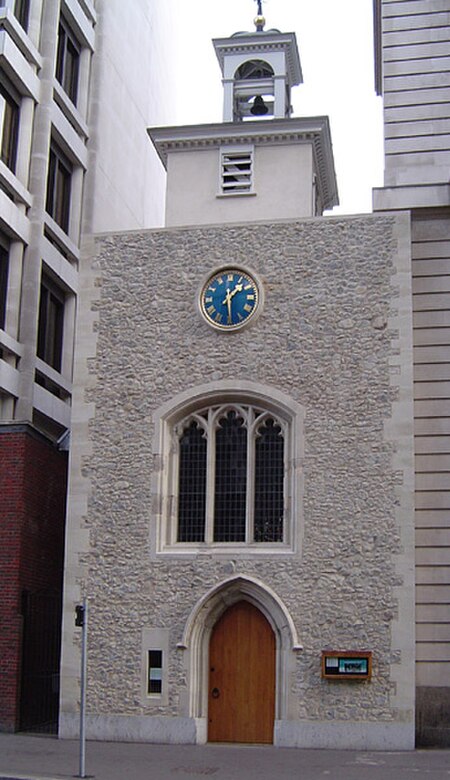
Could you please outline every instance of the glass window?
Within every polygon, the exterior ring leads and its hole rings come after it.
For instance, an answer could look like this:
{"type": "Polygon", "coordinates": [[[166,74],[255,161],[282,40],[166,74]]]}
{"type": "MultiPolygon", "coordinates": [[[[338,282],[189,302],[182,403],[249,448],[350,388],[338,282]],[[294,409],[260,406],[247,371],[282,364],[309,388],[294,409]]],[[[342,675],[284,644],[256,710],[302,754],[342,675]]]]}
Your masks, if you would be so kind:
{"type": "Polygon", "coordinates": [[[193,414],[176,426],[175,432],[178,455],[178,491],[177,542],[276,543],[284,541],[285,491],[285,456],[286,424],[264,409],[249,405],[237,404],[207,408],[193,414]]]}
{"type": "Polygon", "coordinates": [[[49,156],[49,163],[47,185],[46,208],[47,211],[64,231],[68,233],[70,212],[70,197],[71,187],[72,165],[58,147],[52,143],[49,156]]]}
{"type": "Polygon", "coordinates": [[[227,541],[240,542],[245,541],[246,509],[247,493],[247,433],[244,423],[244,419],[234,411],[230,411],[219,420],[215,436],[215,477],[214,500],[214,541],[227,541]]]}
{"type": "Polygon", "coordinates": [[[150,650],[148,653],[148,694],[159,695],[162,693],[162,671],[163,654],[161,650],[150,650]]]}
{"type": "Polygon", "coordinates": [[[15,0],[14,10],[14,14],[22,27],[27,33],[28,29],[30,4],[30,0],[15,0]]]}
{"type": "Polygon", "coordinates": [[[192,421],[179,437],[179,484],[178,541],[203,541],[205,528],[206,490],[207,444],[204,431],[196,421],[192,421]]]}
{"type": "Polygon", "coordinates": [[[43,276],[41,283],[39,312],[37,353],[38,357],[54,368],[57,372],[61,370],[63,336],[64,318],[64,293],[47,277],[43,276]]]}
{"type": "Polygon", "coordinates": [[[59,82],[68,96],[75,105],[77,101],[80,47],[74,36],[65,21],[61,18],[58,31],[58,39],[56,69],[56,77],[59,82]]]}
{"type": "Polygon", "coordinates": [[[8,251],[4,245],[0,242],[0,328],[3,329],[5,328],[6,313],[7,293],[9,262],[9,258],[8,251]]]}
{"type": "Polygon", "coordinates": [[[255,541],[260,542],[275,542],[282,541],[283,533],[284,491],[284,441],[280,425],[272,418],[267,418],[263,425],[258,427],[255,443],[255,517],[254,521],[255,541]]]}
{"type": "Polygon", "coordinates": [[[0,89],[1,123],[1,159],[9,169],[15,172],[16,163],[20,112],[20,98],[12,89],[8,90],[1,84],[0,89]]]}

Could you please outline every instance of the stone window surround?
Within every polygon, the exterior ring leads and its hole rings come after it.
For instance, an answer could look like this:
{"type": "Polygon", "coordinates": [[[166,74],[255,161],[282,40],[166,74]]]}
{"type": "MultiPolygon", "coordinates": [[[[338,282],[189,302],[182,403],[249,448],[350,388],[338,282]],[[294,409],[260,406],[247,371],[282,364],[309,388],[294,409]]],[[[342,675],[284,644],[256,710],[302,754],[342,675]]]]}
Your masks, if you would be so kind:
{"type": "Polygon", "coordinates": [[[154,415],[155,431],[153,445],[154,470],[152,480],[152,495],[153,521],[151,527],[151,555],[195,556],[206,553],[236,558],[258,555],[278,555],[297,553],[301,546],[303,527],[302,495],[303,491],[303,430],[304,410],[302,406],[274,387],[247,381],[222,380],[198,386],[180,394],[159,408],[154,415]],[[213,542],[177,543],[176,538],[177,525],[176,504],[177,476],[177,462],[173,431],[177,423],[199,408],[218,403],[234,403],[252,404],[265,408],[268,412],[285,421],[289,434],[286,438],[286,509],[285,538],[283,543],[255,543],[251,542],[235,543],[213,542]]]}
{"type": "Polygon", "coordinates": [[[142,631],[141,656],[141,704],[144,706],[167,706],[168,702],[168,669],[169,647],[169,629],[157,627],[144,627],[142,631]],[[149,651],[158,650],[162,652],[162,688],[160,694],[148,693],[149,651]]]}

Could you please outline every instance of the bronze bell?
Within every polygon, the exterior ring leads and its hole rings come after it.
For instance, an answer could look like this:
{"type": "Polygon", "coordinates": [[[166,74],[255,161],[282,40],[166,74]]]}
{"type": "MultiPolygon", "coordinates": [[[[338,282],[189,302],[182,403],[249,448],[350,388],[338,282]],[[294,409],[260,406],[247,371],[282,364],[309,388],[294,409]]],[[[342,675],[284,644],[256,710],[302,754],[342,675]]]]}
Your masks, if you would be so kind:
{"type": "Polygon", "coordinates": [[[268,108],[264,102],[263,97],[259,95],[255,97],[254,102],[250,111],[251,114],[257,116],[262,116],[268,113],[268,108]]]}

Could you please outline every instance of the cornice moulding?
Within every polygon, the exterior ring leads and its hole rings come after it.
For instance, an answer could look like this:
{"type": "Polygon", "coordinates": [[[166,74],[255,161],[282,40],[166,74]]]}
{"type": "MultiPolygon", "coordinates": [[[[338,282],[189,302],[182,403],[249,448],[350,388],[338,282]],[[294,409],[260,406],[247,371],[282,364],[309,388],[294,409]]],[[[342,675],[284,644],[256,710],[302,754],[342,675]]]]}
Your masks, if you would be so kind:
{"type": "Polygon", "coordinates": [[[325,209],[329,209],[338,204],[338,195],[329,122],[328,116],[245,122],[238,122],[149,128],[148,133],[166,170],[169,153],[217,148],[223,145],[255,144],[254,146],[310,143],[313,148],[320,189],[325,209]]]}

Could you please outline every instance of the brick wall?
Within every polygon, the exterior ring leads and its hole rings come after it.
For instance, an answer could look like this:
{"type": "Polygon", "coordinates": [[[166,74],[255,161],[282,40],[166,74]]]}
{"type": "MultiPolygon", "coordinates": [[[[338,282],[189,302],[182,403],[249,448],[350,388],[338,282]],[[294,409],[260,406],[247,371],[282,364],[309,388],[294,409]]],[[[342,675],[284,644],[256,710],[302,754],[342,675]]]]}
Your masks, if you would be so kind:
{"type": "Polygon", "coordinates": [[[67,457],[52,445],[29,430],[13,431],[9,429],[0,433],[0,589],[2,595],[2,608],[0,614],[0,731],[14,731],[19,724],[20,671],[21,657],[21,596],[24,591],[32,592],[60,589],[62,584],[67,457]]]}

